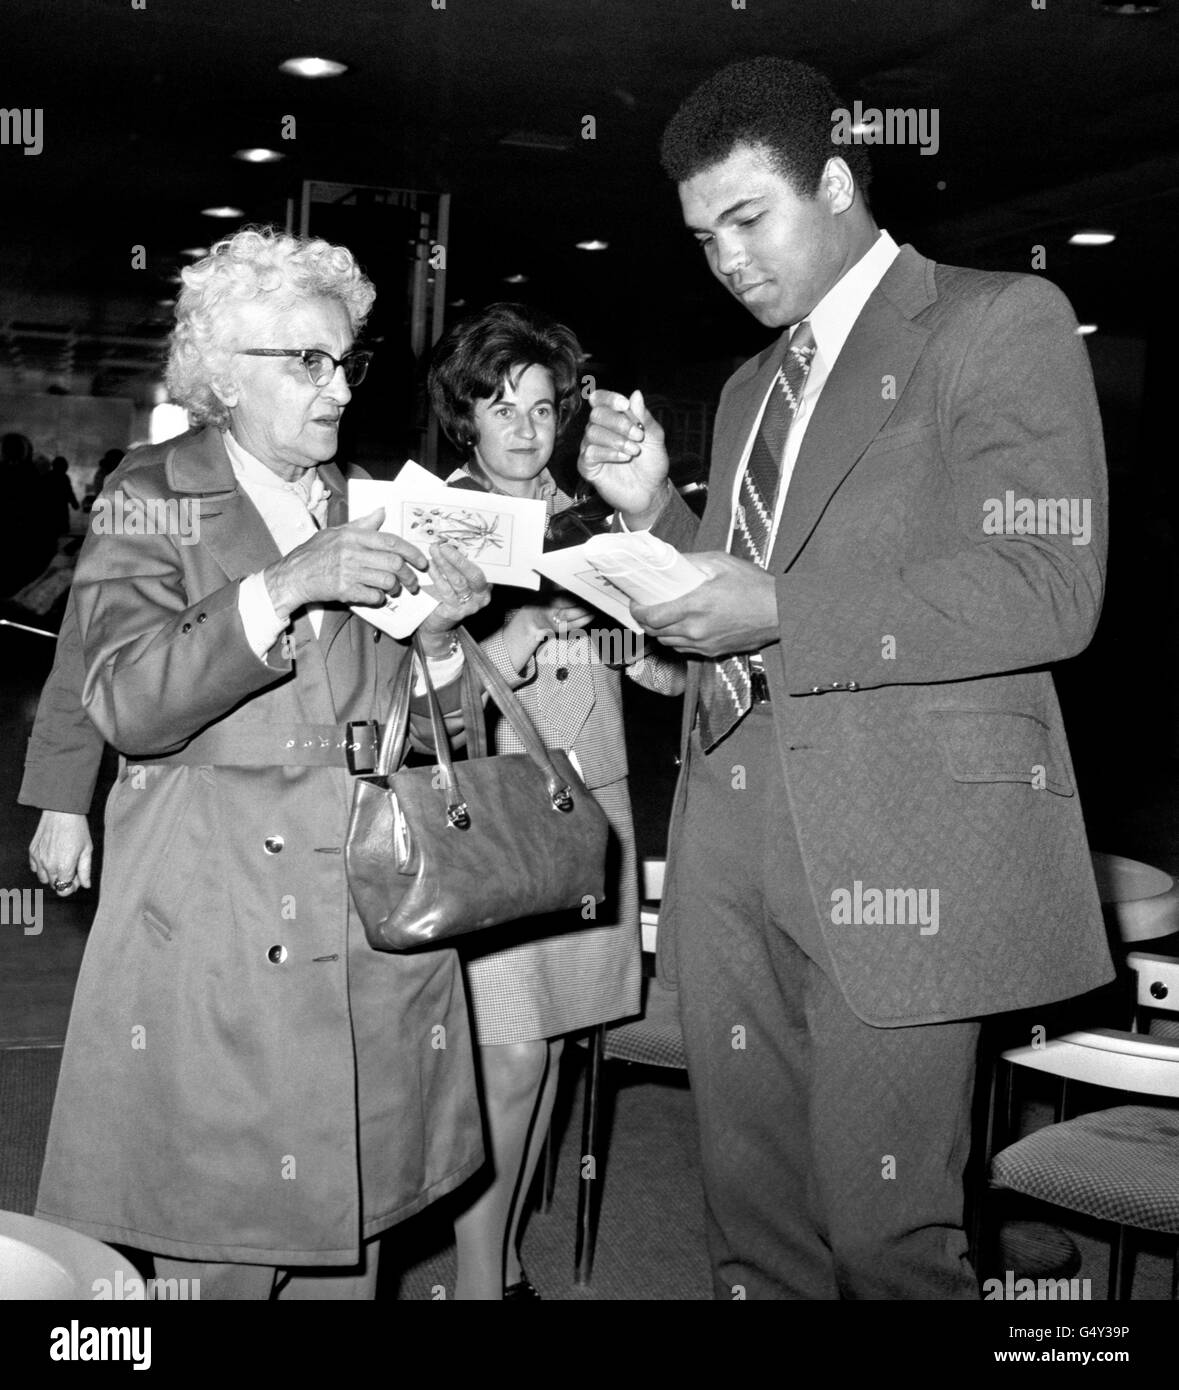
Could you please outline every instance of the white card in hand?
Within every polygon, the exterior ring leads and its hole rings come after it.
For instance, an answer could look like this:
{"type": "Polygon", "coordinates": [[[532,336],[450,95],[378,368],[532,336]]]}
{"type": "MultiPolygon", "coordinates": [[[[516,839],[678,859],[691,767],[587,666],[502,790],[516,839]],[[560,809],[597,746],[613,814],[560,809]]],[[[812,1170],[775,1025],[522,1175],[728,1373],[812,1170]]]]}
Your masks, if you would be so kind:
{"type": "Polygon", "coordinates": [[[662,602],[690,591],[705,579],[705,575],[673,547],[646,532],[599,535],[581,545],[545,553],[536,568],[563,589],[583,599],[639,634],[644,630],[630,614],[630,602],[662,602]],[[603,562],[612,572],[604,572],[603,562]]]}

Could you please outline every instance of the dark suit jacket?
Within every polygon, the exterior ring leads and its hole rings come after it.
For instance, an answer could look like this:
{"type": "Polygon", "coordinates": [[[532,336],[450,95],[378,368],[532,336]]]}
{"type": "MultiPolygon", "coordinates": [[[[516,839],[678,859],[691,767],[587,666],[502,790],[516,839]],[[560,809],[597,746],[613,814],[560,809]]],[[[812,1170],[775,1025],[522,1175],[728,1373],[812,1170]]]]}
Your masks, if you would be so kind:
{"type": "MultiPolygon", "coordinates": [[[[852,1009],[868,1023],[885,1026],[941,1021],[1042,1004],[1093,989],[1113,977],[1065,732],[1048,666],[1085,648],[1099,617],[1104,582],[1107,496],[1100,422],[1087,359],[1070,306],[1055,286],[1032,277],[936,265],[905,245],[861,313],[820,395],[791,480],[769,568],[776,578],[781,641],[764,651],[780,758],[815,907],[839,985],[852,1009]],[[991,535],[983,528],[989,502],[1012,490],[1017,498],[1084,499],[1089,505],[1093,530],[1087,545],[1061,534],[991,535]],[[938,890],[937,934],[904,925],[838,923],[837,903],[860,888],[938,890]]],[[[700,523],[676,497],[653,530],[685,550],[721,550],[726,546],[735,471],[784,346],[780,340],[733,374],[722,392],[716,423],[708,506],[700,523]]],[[[661,972],[674,981],[677,824],[686,790],[682,778],[673,818],[661,933],[661,972]]],[[[685,704],[684,753],[695,708],[701,663],[693,661],[685,704]]]]}

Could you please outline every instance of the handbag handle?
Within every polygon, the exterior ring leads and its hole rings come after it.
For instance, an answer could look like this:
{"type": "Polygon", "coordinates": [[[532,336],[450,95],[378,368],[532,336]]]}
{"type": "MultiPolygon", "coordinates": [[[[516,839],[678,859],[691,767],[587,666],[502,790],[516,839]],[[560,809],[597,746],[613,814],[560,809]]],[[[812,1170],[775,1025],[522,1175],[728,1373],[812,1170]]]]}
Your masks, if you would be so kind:
{"type": "MultiPolygon", "coordinates": [[[[569,813],[573,808],[572,789],[556,767],[536,728],[508,685],[461,623],[456,631],[469,670],[487,690],[524,745],[526,751],[543,776],[550,801],[556,810],[569,813]]],[[[447,797],[448,819],[455,828],[466,829],[470,824],[469,812],[462,798],[449,740],[420,639],[415,632],[413,644],[424,679],[434,741],[447,797]]],[[[406,661],[395,680],[390,711],[382,741],[375,775],[387,778],[402,760],[408,733],[411,676],[414,662],[406,661]]],[[[486,746],[480,701],[476,718],[464,691],[464,708],[472,754],[484,757],[486,746]]]]}

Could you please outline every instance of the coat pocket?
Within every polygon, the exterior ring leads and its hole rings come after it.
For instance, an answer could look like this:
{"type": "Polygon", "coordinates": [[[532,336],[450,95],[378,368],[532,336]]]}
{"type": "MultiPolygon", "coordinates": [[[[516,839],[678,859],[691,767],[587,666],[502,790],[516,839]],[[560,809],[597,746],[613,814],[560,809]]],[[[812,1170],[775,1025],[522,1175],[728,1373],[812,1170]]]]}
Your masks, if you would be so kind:
{"type": "Polygon", "coordinates": [[[158,851],[153,857],[153,876],[141,902],[143,920],[167,940],[171,940],[179,918],[191,901],[195,878],[203,866],[208,873],[208,852],[215,826],[214,788],[216,778],[212,768],[201,766],[189,769],[171,825],[164,832],[158,851]]]}
{"type": "Polygon", "coordinates": [[[967,783],[1022,782],[1069,798],[1075,794],[1068,764],[1049,725],[1034,715],[1015,711],[946,709],[928,711],[951,776],[957,781],[967,783]]]}

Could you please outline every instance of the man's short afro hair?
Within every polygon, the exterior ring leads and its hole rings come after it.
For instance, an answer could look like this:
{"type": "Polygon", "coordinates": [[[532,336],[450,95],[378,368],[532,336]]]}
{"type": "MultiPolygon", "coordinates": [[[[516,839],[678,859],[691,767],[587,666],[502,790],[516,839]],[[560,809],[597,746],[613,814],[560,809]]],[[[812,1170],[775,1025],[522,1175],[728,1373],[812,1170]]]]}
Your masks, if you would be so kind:
{"type": "Polygon", "coordinates": [[[725,160],[737,145],[763,146],[770,152],[776,169],[802,198],[815,196],[824,166],[834,154],[845,159],[863,196],[872,176],[865,146],[857,143],[833,144],[833,111],[846,107],[823,74],[800,62],[768,56],[733,62],[706,79],[683,102],[664,130],[660,151],[663,168],[677,184],[725,160]]]}

